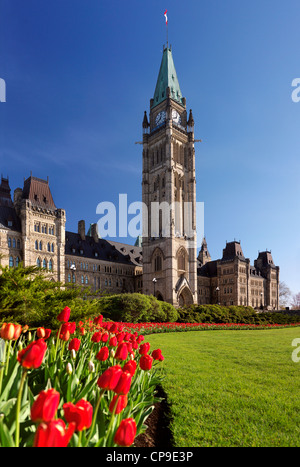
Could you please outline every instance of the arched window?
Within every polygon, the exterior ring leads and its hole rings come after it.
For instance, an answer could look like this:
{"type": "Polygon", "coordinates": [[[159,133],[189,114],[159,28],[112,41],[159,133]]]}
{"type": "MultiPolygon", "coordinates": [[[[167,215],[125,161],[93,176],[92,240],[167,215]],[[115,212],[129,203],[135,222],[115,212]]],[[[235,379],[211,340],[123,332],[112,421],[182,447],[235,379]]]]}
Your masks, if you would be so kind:
{"type": "Polygon", "coordinates": [[[81,283],[84,284],[84,277],[85,276],[81,275],[81,283]]]}
{"type": "Polygon", "coordinates": [[[85,283],[88,284],[88,276],[86,276],[85,279],[85,283]]]}
{"type": "Polygon", "coordinates": [[[43,261],[43,269],[47,269],[47,262],[45,258],[43,261]]]}
{"type": "Polygon", "coordinates": [[[15,262],[17,268],[20,262],[20,260],[18,256],[16,257],[16,261],[15,262]]]}
{"type": "Polygon", "coordinates": [[[14,260],[13,256],[10,256],[9,259],[9,266],[10,268],[14,267],[14,260]]]}
{"type": "Polygon", "coordinates": [[[178,257],[178,270],[185,271],[186,269],[186,255],[184,250],[183,249],[179,252],[178,257]]]}
{"type": "Polygon", "coordinates": [[[16,248],[16,240],[17,239],[13,238],[13,248],[16,248]]]}
{"type": "Polygon", "coordinates": [[[11,241],[11,237],[8,237],[8,247],[11,247],[12,243],[11,241]]]}
{"type": "Polygon", "coordinates": [[[42,241],[40,241],[39,244],[39,250],[42,250],[42,241]]]}
{"type": "Polygon", "coordinates": [[[20,249],[20,241],[18,238],[17,243],[17,248],[20,249]]]}
{"type": "Polygon", "coordinates": [[[48,241],[47,247],[47,251],[50,252],[50,244],[48,241]]]}
{"type": "Polygon", "coordinates": [[[53,263],[51,259],[49,261],[49,271],[53,271],[53,263]]]}
{"type": "Polygon", "coordinates": [[[37,258],[37,267],[41,268],[39,267],[41,267],[41,262],[40,258],[37,258]]]}
{"type": "Polygon", "coordinates": [[[35,244],[35,249],[38,250],[38,242],[36,239],[35,244]]]}
{"type": "Polygon", "coordinates": [[[54,252],[54,245],[52,242],[51,247],[51,252],[54,252]]]}
{"type": "Polygon", "coordinates": [[[72,274],[68,273],[68,281],[70,284],[71,280],[71,275],[72,274]]]}
{"type": "Polygon", "coordinates": [[[161,271],[162,269],[162,258],[160,254],[158,254],[155,256],[154,263],[154,270],[157,271],[161,271]]]}

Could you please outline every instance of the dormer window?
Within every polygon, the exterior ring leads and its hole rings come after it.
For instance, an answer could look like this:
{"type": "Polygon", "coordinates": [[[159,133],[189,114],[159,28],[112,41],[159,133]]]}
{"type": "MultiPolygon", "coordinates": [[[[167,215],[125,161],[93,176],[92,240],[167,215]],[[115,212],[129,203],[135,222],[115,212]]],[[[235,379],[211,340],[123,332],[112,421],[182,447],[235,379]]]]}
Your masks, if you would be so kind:
{"type": "Polygon", "coordinates": [[[7,221],[8,227],[12,227],[13,225],[13,224],[12,220],[9,220],[7,221]]]}

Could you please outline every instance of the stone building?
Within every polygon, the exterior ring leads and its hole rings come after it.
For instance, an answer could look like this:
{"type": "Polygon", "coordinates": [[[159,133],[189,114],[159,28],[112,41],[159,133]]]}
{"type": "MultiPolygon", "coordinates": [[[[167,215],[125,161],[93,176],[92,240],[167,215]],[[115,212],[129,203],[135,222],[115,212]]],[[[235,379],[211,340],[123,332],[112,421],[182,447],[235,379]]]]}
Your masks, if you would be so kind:
{"type": "Polygon", "coordinates": [[[150,101],[149,115],[146,110],[142,121],[143,141],[142,201],[146,208],[143,214],[143,237],[137,239],[135,246],[102,239],[98,235],[97,224],[91,224],[87,231],[84,220],[78,221],[78,232],[65,231],[66,213],[55,205],[48,181],[31,176],[24,181],[23,188],[16,188],[12,199],[8,178],[1,178],[0,193],[0,244],[1,264],[16,267],[21,261],[24,266],[36,265],[47,270],[50,278],[68,284],[76,284],[97,291],[112,293],[137,292],[153,295],[176,306],[195,304],[219,303],[223,305],[249,305],[257,308],[276,309],[279,303],[279,267],[274,264],[270,251],[260,252],[252,267],[249,259],[244,256],[240,242],[235,241],[226,243],[221,260],[212,260],[204,238],[197,258],[196,223],[196,189],[194,123],[192,111],[187,112],[186,100],[182,95],[173,59],[171,47],[164,48],[154,94],[150,101]]]}
{"type": "Polygon", "coordinates": [[[221,259],[212,261],[203,254],[207,248],[206,240],[204,241],[198,256],[198,304],[218,303],[225,306],[236,305],[252,306],[257,309],[278,309],[279,305],[279,267],[275,265],[270,251],[260,252],[257,259],[254,262],[254,266],[251,266],[250,259],[245,258],[240,242],[235,241],[227,242],[221,259]]]}

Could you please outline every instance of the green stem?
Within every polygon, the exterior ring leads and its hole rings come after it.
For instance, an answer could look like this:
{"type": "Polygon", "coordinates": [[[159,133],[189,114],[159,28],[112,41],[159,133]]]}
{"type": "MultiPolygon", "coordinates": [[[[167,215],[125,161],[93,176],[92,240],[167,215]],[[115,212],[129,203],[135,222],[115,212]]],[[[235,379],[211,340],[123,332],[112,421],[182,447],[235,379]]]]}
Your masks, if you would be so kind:
{"type": "Polygon", "coordinates": [[[99,408],[101,399],[105,391],[105,389],[101,389],[100,393],[95,409],[93,416],[92,424],[90,430],[88,438],[85,445],[87,447],[90,440],[94,431],[97,415],[99,408]]]}
{"type": "Polygon", "coordinates": [[[105,448],[106,447],[106,443],[109,448],[112,440],[112,438],[111,440],[113,433],[112,434],[111,431],[114,419],[115,419],[115,414],[119,398],[119,394],[114,405],[110,421],[109,426],[107,431],[107,435],[106,439],[104,443],[105,448]],[[107,441],[107,443],[105,442],[107,441]]]}
{"type": "Polygon", "coordinates": [[[59,338],[62,325],[62,323],[61,323],[59,328],[56,341],[55,352],[54,357],[54,361],[56,361],[57,350],[58,348],[58,343],[60,338],[59,338]]]}
{"type": "Polygon", "coordinates": [[[12,340],[9,340],[7,355],[5,370],[5,375],[7,375],[8,369],[8,365],[10,354],[11,347],[12,343],[12,340]]]}
{"type": "Polygon", "coordinates": [[[2,385],[4,370],[6,356],[7,344],[7,340],[5,340],[5,344],[4,349],[2,362],[0,362],[0,395],[2,390],[2,385]]]}
{"type": "Polygon", "coordinates": [[[20,384],[17,401],[16,408],[16,422],[15,441],[15,447],[19,447],[19,441],[20,425],[19,420],[21,401],[24,383],[27,375],[27,370],[26,368],[23,372],[20,384]]]}

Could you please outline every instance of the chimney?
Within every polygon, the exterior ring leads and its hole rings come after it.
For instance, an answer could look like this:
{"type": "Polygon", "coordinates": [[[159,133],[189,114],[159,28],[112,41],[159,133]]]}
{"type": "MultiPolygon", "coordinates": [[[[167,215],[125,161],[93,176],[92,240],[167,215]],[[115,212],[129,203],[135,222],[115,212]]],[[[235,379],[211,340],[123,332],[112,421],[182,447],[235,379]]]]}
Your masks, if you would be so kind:
{"type": "Polygon", "coordinates": [[[98,232],[98,227],[97,223],[95,223],[91,225],[91,235],[96,243],[98,243],[99,239],[98,232]]]}
{"type": "Polygon", "coordinates": [[[85,241],[85,222],[84,220],[80,220],[78,223],[78,233],[83,241],[84,239],[85,241]]]}

